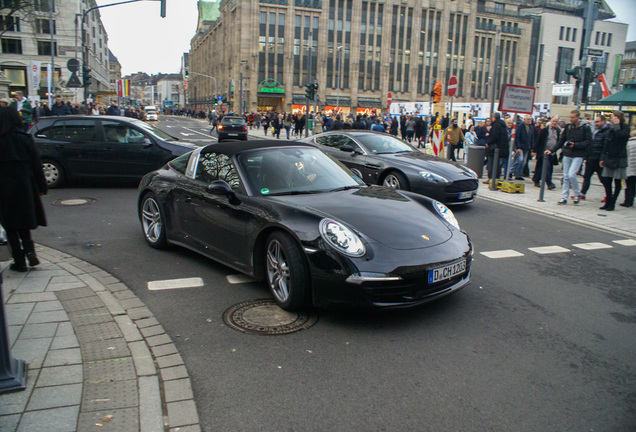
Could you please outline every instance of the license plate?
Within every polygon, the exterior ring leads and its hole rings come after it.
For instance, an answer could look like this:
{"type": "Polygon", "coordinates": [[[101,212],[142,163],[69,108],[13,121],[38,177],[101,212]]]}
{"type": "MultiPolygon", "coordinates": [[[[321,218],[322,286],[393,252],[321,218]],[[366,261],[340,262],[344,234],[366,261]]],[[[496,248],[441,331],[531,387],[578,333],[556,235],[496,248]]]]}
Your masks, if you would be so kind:
{"type": "Polygon", "coordinates": [[[442,266],[429,270],[429,275],[428,280],[429,284],[431,284],[449,279],[466,271],[466,261],[464,258],[463,260],[454,262],[454,263],[444,266],[442,266]]]}
{"type": "Polygon", "coordinates": [[[238,136],[238,134],[228,134],[228,136],[238,136]]]}
{"type": "Polygon", "coordinates": [[[468,192],[463,192],[459,193],[458,199],[466,199],[471,198],[473,197],[474,191],[466,191],[468,192]]]}

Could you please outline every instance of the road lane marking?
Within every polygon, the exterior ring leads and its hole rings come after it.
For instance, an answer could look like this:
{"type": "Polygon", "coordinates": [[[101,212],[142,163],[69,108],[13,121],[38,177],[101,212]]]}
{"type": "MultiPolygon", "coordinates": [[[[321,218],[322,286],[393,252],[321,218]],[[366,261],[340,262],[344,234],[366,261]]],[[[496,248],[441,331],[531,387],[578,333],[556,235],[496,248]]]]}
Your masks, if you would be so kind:
{"type": "Polygon", "coordinates": [[[625,246],[636,246],[636,240],[628,239],[624,239],[626,240],[615,240],[612,242],[625,246]]]}
{"type": "Polygon", "coordinates": [[[254,282],[257,280],[249,276],[241,274],[236,274],[238,275],[229,275],[226,277],[227,281],[231,284],[238,284],[254,282]]]}
{"type": "Polygon", "coordinates": [[[584,250],[592,250],[605,249],[612,248],[612,246],[604,243],[596,242],[593,242],[589,243],[573,244],[573,246],[584,250]]]}
{"type": "Polygon", "coordinates": [[[148,281],[148,290],[165,290],[172,289],[191,288],[204,286],[202,278],[197,277],[193,278],[187,278],[167,280],[155,281],[148,281]]]}
{"type": "Polygon", "coordinates": [[[198,131],[187,127],[183,127],[183,129],[187,130],[200,135],[203,135],[209,138],[209,139],[216,138],[208,134],[204,133],[198,131]]]}
{"type": "Polygon", "coordinates": [[[481,253],[481,254],[493,259],[516,257],[524,256],[524,254],[516,251],[514,250],[500,250],[498,251],[479,252],[481,253]]]}
{"type": "Polygon", "coordinates": [[[561,253],[570,252],[570,249],[564,248],[560,246],[547,246],[545,247],[539,247],[529,248],[529,250],[539,254],[550,254],[561,253]]]}

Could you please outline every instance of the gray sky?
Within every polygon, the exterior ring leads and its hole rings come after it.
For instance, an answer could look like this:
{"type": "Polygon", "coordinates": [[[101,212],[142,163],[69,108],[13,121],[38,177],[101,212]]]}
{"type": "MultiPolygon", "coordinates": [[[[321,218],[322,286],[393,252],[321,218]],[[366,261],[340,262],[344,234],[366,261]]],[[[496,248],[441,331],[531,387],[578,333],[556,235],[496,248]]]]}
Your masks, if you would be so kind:
{"type": "MultiPolygon", "coordinates": [[[[177,73],[180,69],[181,55],[190,50],[190,41],[196,30],[198,16],[196,0],[167,0],[167,18],[160,18],[160,1],[147,1],[103,8],[99,9],[109,38],[109,47],[122,66],[122,75],[138,72],[154,73],[177,73]]],[[[606,0],[617,16],[616,21],[630,24],[626,41],[636,41],[636,0],[606,0]]],[[[98,5],[112,4],[121,0],[95,0],[98,5]]]]}

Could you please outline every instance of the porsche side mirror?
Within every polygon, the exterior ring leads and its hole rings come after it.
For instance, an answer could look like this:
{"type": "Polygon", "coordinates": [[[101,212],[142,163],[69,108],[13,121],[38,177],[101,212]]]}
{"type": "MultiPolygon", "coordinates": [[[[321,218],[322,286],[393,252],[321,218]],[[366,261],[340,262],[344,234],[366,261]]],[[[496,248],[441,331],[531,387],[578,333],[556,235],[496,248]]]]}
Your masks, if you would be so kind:
{"type": "Polygon", "coordinates": [[[218,195],[223,195],[227,196],[231,203],[237,203],[238,201],[235,193],[227,182],[223,180],[217,180],[210,183],[207,187],[207,192],[218,195]]]}

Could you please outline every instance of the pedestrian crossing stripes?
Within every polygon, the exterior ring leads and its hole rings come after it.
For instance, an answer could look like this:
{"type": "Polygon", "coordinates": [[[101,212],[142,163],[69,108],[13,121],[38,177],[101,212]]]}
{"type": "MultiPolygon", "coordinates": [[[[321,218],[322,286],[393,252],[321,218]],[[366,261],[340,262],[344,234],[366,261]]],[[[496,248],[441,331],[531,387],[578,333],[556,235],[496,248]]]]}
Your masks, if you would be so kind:
{"type": "Polygon", "coordinates": [[[546,247],[541,247],[529,248],[529,250],[539,254],[550,254],[559,253],[570,252],[570,249],[565,248],[560,246],[548,246],[546,247]]]}
{"type": "MultiPolygon", "coordinates": [[[[524,253],[511,249],[506,250],[486,251],[479,253],[489,258],[495,259],[519,257],[524,256],[524,253]]],[[[572,252],[570,251],[572,250],[561,246],[553,245],[554,246],[533,247],[527,249],[530,251],[539,254],[552,254],[572,252]]],[[[598,250],[615,248],[612,245],[600,242],[590,242],[588,243],[583,243],[573,244],[572,247],[585,250],[598,250]]],[[[613,243],[623,246],[636,246],[636,240],[630,239],[624,239],[622,240],[613,240],[613,243]]]]}
{"type": "Polygon", "coordinates": [[[513,250],[501,250],[499,251],[481,252],[481,254],[493,259],[507,258],[514,257],[524,256],[524,254],[513,250]]]}
{"type": "Polygon", "coordinates": [[[167,280],[157,281],[152,281],[148,282],[148,289],[153,291],[158,290],[164,290],[175,289],[188,288],[199,287],[204,286],[203,278],[196,277],[194,278],[188,278],[167,280]]]}
{"type": "Polygon", "coordinates": [[[613,247],[613,246],[598,242],[593,242],[591,243],[572,244],[574,245],[572,246],[582,249],[587,250],[608,249],[613,247]]]}

